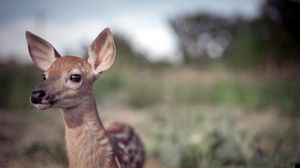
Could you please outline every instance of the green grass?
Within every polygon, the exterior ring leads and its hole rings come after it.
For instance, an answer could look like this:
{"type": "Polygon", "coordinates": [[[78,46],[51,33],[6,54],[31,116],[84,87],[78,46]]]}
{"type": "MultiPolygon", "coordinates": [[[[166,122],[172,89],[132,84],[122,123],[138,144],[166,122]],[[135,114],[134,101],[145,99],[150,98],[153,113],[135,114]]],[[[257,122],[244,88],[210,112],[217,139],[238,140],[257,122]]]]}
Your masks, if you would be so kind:
{"type": "Polygon", "coordinates": [[[137,108],[141,108],[161,103],[163,98],[163,94],[164,94],[162,89],[164,89],[158,83],[154,82],[149,83],[145,82],[146,83],[137,83],[134,85],[130,85],[128,91],[126,95],[128,96],[128,100],[127,100],[129,105],[137,108]]]}
{"type": "Polygon", "coordinates": [[[150,157],[159,159],[163,166],[171,168],[198,167],[246,167],[289,167],[293,163],[300,159],[297,153],[300,149],[299,138],[295,130],[286,131],[290,129],[283,128],[281,124],[274,124],[272,128],[266,130],[259,133],[240,128],[240,123],[230,108],[212,108],[209,106],[199,105],[195,106],[164,108],[159,109],[153,113],[151,120],[143,124],[142,128],[144,132],[147,146],[150,157]],[[271,138],[280,145],[271,150],[262,150],[259,146],[260,139],[269,134],[271,138]]]}
{"type": "Polygon", "coordinates": [[[283,114],[290,115],[299,115],[300,109],[300,82],[297,78],[293,77],[286,78],[282,77],[274,78],[269,78],[262,76],[258,76],[251,80],[244,81],[239,76],[235,76],[232,74],[224,74],[232,77],[220,79],[208,84],[202,82],[197,79],[184,82],[181,81],[182,76],[178,76],[178,79],[174,79],[168,80],[168,76],[173,74],[163,73],[161,74],[154,70],[147,69],[151,74],[144,77],[136,68],[125,68],[125,70],[115,69],[111,72],[102,75],[95,84],[95,93],[98,95],[124,95],[124,104],[137,108],[142,108],[155,105],[164,104],[192,104],[190,105],[204,103],[208,104],[228,107],[239,106],[247,108],[251,111],[255,111],[273,107],[278,108],[283,114]]]}
{"type": "Polygon", "coordinates": [[[266,104],[264,101],[264,92],[262,88],[263,87],[256,83],[237,82],[235,81],[221,81],[217,83],[212,87],[213,92],[212,94],[214,98],[216,104],[233,105],[241,105],[247,107],[247,108],[258,109],[266,104]]]}
{"type": "Polygon", "coordinates": [[[279,80],[269,81],[267,86],[265,90],[266,90],[267,99],[270,104],[274,104],[277,107],[284,113],[288,115],[294,115],[292,116],[299,115],[300,113],[300,82],[299,78],[289,77],[281,80],[279,80]]]}
{"type": "Polygon", "coordinates": [[[97,95],[105,94],[109,94],[117,92],[124,84],[124,79],[119,75],[113,72],[111,73],[105,73],[101,75],[100,76],[97,80],[94,85],[94,93],[97,95]]]}
{"type": "Polygon", "coordinates": [[[60,142],[56,142],[56,143],[49,144],[35,143],[25,149],[24,148],[23,155],[26,157],[31,160],[37,157],[41,157],[37,160],[42,160],[45,162],[53,162],[62,165],[67,166],[67,158],[65,150],[64,143],[60,142]]]}

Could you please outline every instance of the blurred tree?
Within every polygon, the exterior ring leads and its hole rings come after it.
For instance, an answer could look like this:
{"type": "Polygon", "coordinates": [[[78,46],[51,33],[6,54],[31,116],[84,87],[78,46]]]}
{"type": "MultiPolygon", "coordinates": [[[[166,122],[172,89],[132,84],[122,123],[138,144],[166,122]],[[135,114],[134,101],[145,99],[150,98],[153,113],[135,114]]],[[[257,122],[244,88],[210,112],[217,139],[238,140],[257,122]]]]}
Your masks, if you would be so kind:
{"type": "Polygon", "coordinates": [[[266,0],[261,7],[261,13],[259,17],[247,21],[235,23],[237,28],[233,32],[233,39],[226,52],[226,59],[232,66],[239,67],[255,67],[259,66],[264,67],[268,70],[275,71],[292,67],[297,67],[300,63],[300,23],[298,19],[300,15],[300,1],[292,0],[266,0]],[[291,66],[285,66],[287,65],[293,65],[291,66]]]}
{"type": "Polygon", "coordinates": [[[266,44],[268,43],[267,39],[269,39],[269,34],[266,28],[265,21],[259,18],[252,20],[246,20],[240,19],[236,20],[234,27],[236,27],[232,31],[232,35],[233,37],[231,42],[226,49],[223,60],[231,67],[236,68],[249,68],[263,65],[266,48],[266,44]]]}
{"type": "Polygon", "coordinates": [[[9,109],[18,110],[31,107],[30,106],[29,100],[28,98],[34,86],[36,86],[39,81],[41,81],[41,77],[38,76],[42,74],[42,72],[41,71],[37,71],[36,67],[32,65],[25,65],[19,64],[12,60],[6,63],[1,63],[0,61],[0,84],[1,82],[0,92],[2,95],[0,98],[0,109],[9,109]]]}
{"type": "Polygon", "coordinates": [[[294,42],[298,44],[296,45],[300,45],[300,24],[299,20],[300,14],[300,1],[298,0],[266,0],[263,6],[262,7],[262,12],[264,17],[265,17],[275,24],[279,25],[289,33],[286,33],[290,36],[293,41],[294,42]]]}
{"type": "Polygon", "coordinates": [[[299,20],[300,14],[300,1],[296,0],[266,0],[261,9],[262,13],[261,18],[265,20],[266,25],[268,34],[268,42],[266,46],[269,53],[268,59],[274,60],[279,63],[292,62],[296,60],[299,61],[300,53],[300,24],[299,20]]]}
{"type": "Polygon", "coordinates": [[[261,7],[261,12],[259,16],[251,19],[233,18],[226,18],[209,14],[198,13],[185,15],[171,20],[170,25],[175,32],[178,38],[178,42],[184,55],[184,61],[189,62],[206,58],[212,58],[224,56],[224,60],[233,67],[255,67],[259,66],[263,67],[280,68],[287,68],[284,65],[288,64],[297,67],[300,63],[300,22],[298,21],[300,16],[300,0],[265,0],[261,7]]]}
{"type": "Polygon", "coordinates": [[[114,35],[114,39],[116,47],[118,59],[116,59],[117,63],[119,64],[126,63],[124,64],[134,65],[138,66],[148,64],[149,62],[143,55],[134,51],[129,42],[126,38],[122,36],[117,34],[118,35],[114,35]]]}
{"type": "Polygon", "coordinates": [[[213,58],[222,56],[224,51],[230,42],[232,37],[230,29],[232,25],[233,21],[228,19],[208,14],[197,13],[195,14],[182,16],[182,17],[175,18],[170,21],[171,26],[177,35],[178,39],[179,45],[184,54],[184,61],[186,62],[195,61],[195,59],[204,58],[213,58]]]}

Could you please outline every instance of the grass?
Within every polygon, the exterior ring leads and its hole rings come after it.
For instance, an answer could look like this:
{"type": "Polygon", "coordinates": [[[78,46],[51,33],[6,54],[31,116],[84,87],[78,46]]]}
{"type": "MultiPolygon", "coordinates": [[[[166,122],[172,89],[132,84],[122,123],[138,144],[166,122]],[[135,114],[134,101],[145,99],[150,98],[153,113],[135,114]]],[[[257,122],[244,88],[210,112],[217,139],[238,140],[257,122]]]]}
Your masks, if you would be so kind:
{"type": "Polygon", "coordinates": [[[218,104],[231,105],[240,105],[253,109],[258,109],[266,104],[264,97],[264,90],[263,90],[261,85],[256,83],[250,83],[233,81],[229,81],[225,80],[227,81],[220,81],[213,86],[212,88],[213,92],[212,94],[216,103],[218,104]]]}
{"type": "Polygon", "coordinates": [[[45,162],[54,162],[60,165],[62,165],[66,166],[67,164],[67,160],[66,153],[64,150],[64,143],[60,142],[54,142],[56,143],[49,144],[35,143],[23,150],[23,155],[25,155],[28,159],[32,160],[33,159],[42,160],[45,162]]]}
{"type": "MultiPolygon", "coordinates": [[[[143,124],[143,128],[150,156],[159,159],[163,166],[172,168],[191,167],[273,167],[279,166],[288,168],[291,164],[300,159],[296,151],[298,151],[300,146],[299,142],[296,142],[300,137],[292,130],[285,132],[291,128],[285,128],[278,124],[269,123],[268,129],[261,128],[261,131],[257,132],[251,130],[243,129],[240,122],[233,111],[233,109],[215,108],[203,105],[193,106],[166,108],[160,109],[154,112],[150,121],[143,124]],[[271,142],[279,145],[271,149],[266,149],[260,144],[265,135],[269,135],[273,138],[271,142]],[[294,145],[291,145],[292,141],[294,145]]],[[[275,116],[272,120],[276,120],[275,116]]]]}
{"type": "Polygon", "coordinates": [[[274,104],[283,112],[288,115],[299,115],[300,111],[300,82],[299,78],[288,77],[281,80],[279,80],[269,81],[268,86],[266,89],[266,94],[269,101],[269,102],[274,104]]]}
{"type": "MultiPolygon", "coordinates": [[[[215,105],[219,105],[228,107],[233,106],[242,106],[248,108],[252,111],[266,109],[273,106],[279,109],[283,114],[290,115],[299,115],[300,107],[299,103],[300,99],[300,81],[293,77],[285,77],[269,78],[262,75],[246,80],[241,76],[248,75],[244,73],[219,72],[210,77],[205,76],[201,70],[192,70],[199,71],[199,75],[195,74],[193,80],[184,76],[188,73],[180,73],[177,75],[171,74],[176,72],[185,71],[184,68],[172,70],[170,67],[169,71],[163,70],[157,72],[148,68],[140,70],[135,68],[127,68],[125,70],[115,69],[111,72],[104,74],[100,78],[95,85],[95,91],[97,95],[103,96],[107,95],[124,96],[124,104],[137,108],[144,108],[150,106],[161,104],[199,104],[199,102],[215,105]],[[215,79],[207,83],[202,81],[202,77],[206,80],[209,78],[215,79]],[[222,78],[218,79],[219,76],[227,76],[227,78],[222,78]]],[[[203,70],[210,74],[210,70],[203,70]]]]}

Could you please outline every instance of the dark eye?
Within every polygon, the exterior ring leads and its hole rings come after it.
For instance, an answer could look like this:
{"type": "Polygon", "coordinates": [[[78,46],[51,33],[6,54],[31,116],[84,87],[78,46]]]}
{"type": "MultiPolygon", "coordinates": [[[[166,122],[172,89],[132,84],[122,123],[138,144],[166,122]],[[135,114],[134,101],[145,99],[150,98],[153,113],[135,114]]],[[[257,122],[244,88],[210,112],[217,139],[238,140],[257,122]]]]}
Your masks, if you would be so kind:
{"type": "Polygon", "coordinates": [[[81,75],[77,74],[74,74],[70,76],[70,80],[73,82],[79,83],[81,80],[81,75]]]}
{"type": "Polygon", "coordinates": [[[44,74],[42,74],[42,79],[45,80],[46,80],[46,75],[44,74]]]}

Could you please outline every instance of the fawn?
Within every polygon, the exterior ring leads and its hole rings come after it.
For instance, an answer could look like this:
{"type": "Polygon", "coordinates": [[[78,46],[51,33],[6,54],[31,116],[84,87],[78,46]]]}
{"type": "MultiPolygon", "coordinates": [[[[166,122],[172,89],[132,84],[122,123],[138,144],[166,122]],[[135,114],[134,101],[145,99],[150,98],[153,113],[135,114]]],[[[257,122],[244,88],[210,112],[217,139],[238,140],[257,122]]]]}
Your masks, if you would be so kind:
{"type": "Polygon", "coordinates": [[[26,38],[30,55],[33,61],[39,69],[43,70],[43,83],[36,88],[31,94],[31,103],[39,109],[56,108],[61,109],[64,117],[65,127],[65,137],[67,152],[69,163],[69,168],[143,168],[145,157],[144,145],[133,129],[128,125],[120,123],[112,123],[104,128],[98,113],[93,92],[93,82],[97,79],[98,75],[109,68],[113,63],[115,58],[116,50],[112,34],[109,28],[105,28],[90,45],[88,52],[89,56],[87,60],[82,59],[74,56],[66,56],[62,57],[50,43],[43,39],[27,31],[26,38]]]}

